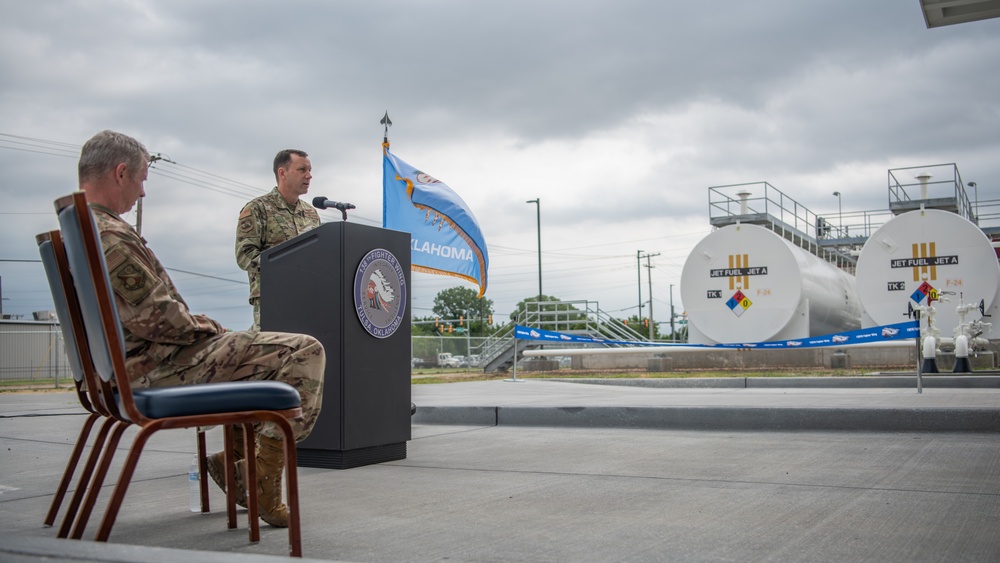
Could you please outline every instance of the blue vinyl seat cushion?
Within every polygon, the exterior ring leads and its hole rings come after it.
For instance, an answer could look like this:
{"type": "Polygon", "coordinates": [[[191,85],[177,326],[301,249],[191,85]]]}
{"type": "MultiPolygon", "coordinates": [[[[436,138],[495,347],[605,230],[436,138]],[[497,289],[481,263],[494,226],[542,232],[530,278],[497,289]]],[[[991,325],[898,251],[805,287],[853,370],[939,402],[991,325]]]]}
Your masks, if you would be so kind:
{"type": "Polygon", "coordinates": [[[301,399],[296,389],[286,383],[270,381],[253,381],[251,382],[236,382],[197,384],[158,388],[134,389],[133,394],[135,405],[142,414],[153,419],[173,417],[259,410],[285,410],[301,407],[301,399]]]}

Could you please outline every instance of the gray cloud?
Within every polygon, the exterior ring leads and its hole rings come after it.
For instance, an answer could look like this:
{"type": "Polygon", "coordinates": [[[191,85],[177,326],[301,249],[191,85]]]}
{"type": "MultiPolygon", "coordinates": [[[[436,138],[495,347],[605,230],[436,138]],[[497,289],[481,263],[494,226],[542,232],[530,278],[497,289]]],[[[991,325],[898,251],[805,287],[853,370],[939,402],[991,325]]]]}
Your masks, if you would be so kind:
{"type": "MultiPolygon", "coordinates": [[[[215,1],[21,2],[0,0],[5,16],[0,26],[0,141],[1,259],[34,258],[33,234],[54,227],[50,201],[75,188],[75,150],[104,127],[128,132],[178,163],[160,165],[147,184],[143,231],[167,266],[233,280],[245,279],[231,256],[235,217],[245,200],[272,187],[271,158],[279,148],[307,149],[317,172],[312,193],[355,202],[357,220],[377,224],[381,218],[380,118],[387,109],[396,125],[389,133],[394,153],[451,185],[475,211],[492,250],[490,296],[501,312],[536,291],[535,210],[523,201],[541,197],[545,293],[599,301],[610,310],[633,306],[637,249],[659,253],[653,299],[666,302],[668,285],[678,283],[686,251],[708,232],[707,187],[764,180],[821,215],[836,211],[832,190],[842,191],[844,210],[885,208],[888,168],[955,162],[966,180],[979,181],[981,199],[996,198],[998,106],[994,98],[1000,75],[998,19],[927,30],[916,2],[805,3],[796,1],[671,3],[654,1],[436,2],[215,1]],[[26,145],[8,135],[42,139],[41,147],[26,145]]],[[[175,278],[191,305],[237,328],[249,323],[243,285],[177,273],[175,278]]],[[[6,312],[24,313],[47,307],[39,267],[0,261],[6,312]]],[[[455,285],[455,279],[415,276],[415,307],[419,315],[438,290],[455,285]]]]}

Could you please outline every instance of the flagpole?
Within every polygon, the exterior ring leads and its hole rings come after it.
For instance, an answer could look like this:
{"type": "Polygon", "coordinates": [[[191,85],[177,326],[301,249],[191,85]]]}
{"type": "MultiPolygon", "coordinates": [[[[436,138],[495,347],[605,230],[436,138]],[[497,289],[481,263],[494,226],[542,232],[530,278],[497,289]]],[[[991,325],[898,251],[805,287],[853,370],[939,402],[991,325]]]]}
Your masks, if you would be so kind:
{"type": "Polygon", "coordinates": [[[387,110],[379,123],[384,125],[384,133],[383,146],[387,148],[389,144],[388,137],[388,128],[391,127],[392,123],[388,115],[387,110]]]}

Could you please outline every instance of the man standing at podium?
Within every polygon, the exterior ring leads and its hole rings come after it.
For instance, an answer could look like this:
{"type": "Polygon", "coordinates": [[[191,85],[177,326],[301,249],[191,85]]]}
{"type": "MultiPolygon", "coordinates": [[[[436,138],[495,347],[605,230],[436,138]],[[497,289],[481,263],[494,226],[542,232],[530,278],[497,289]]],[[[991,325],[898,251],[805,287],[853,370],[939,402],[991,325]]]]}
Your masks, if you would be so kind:
{"type": "MultiPolygon", "coordinates": [[[[229,381],[273,380],[288,383],[300,393],[303,417],[291,421],[297,442],[309,436],[321,409],[325,354],[322,344],[310,335],[288,333],[226,330],[216,320],[191,313],[160,261],[133,228],[121,218],[143,194],[149,160],[148,150],[133,137],[105,130],[89,140],[82,149],[78,167],[80,189],[85,192],[98,227],[125,342],[127,375],[135,388],[159,387],[229,381]]],[[[272,526],[288,527],[287,506],[282,502],[281,477],[283,471],[282,434],[269,423],[256,426],[256,446],[243,447],[242,432],[234,432],[237,463],[237,503],[246,506],[245,464],[256,460],[259,516],[272,526]]],[[[209,471],[215,481],[224,488],[222,451],[208,457],[209,471]]]]}
{"type": "Polygon", "coordinates": [[[254,199],[245,205],[240,214],[237,227],[235,253],[238,265],[248,273],[250,288],[249,302],[253,305],[253,330],[260,330],[260,256],[262,252],[321,225],[317,210],[299,198],[307,193],[312,176],[310,159],[304,151],[293,149],[285,149],[276,154],[273,165],[277,186],[269,193],[254,199]]]}

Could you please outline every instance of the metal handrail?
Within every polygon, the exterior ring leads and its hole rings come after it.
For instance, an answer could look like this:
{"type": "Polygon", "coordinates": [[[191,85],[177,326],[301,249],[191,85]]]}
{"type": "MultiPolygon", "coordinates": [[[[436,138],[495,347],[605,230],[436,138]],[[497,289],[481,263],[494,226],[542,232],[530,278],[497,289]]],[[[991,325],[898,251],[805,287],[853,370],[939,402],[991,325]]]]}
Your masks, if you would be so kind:
{"type": "Polygon", "coordinates": [[[953,163],[888,169],[888,188],[889,206],[936,199],[953,200],[958,214],[974,223],[978,223],[972,203],[969,198],[957,166],[953,163]]]}
{"type": "Polygon", "coordinates": [[[481,365],[487,365],[513,347],[514,343],[514,325],[518,324],[522,326],[616,340],[635,341],[646,341],[647,338],[623,324],[617,319],[601,310],[597,302],[591,301],[534,301],[525,303],[525,308],[519,311],[511,324],[505,326],[484,341],[481,347],[481,365]]]}

